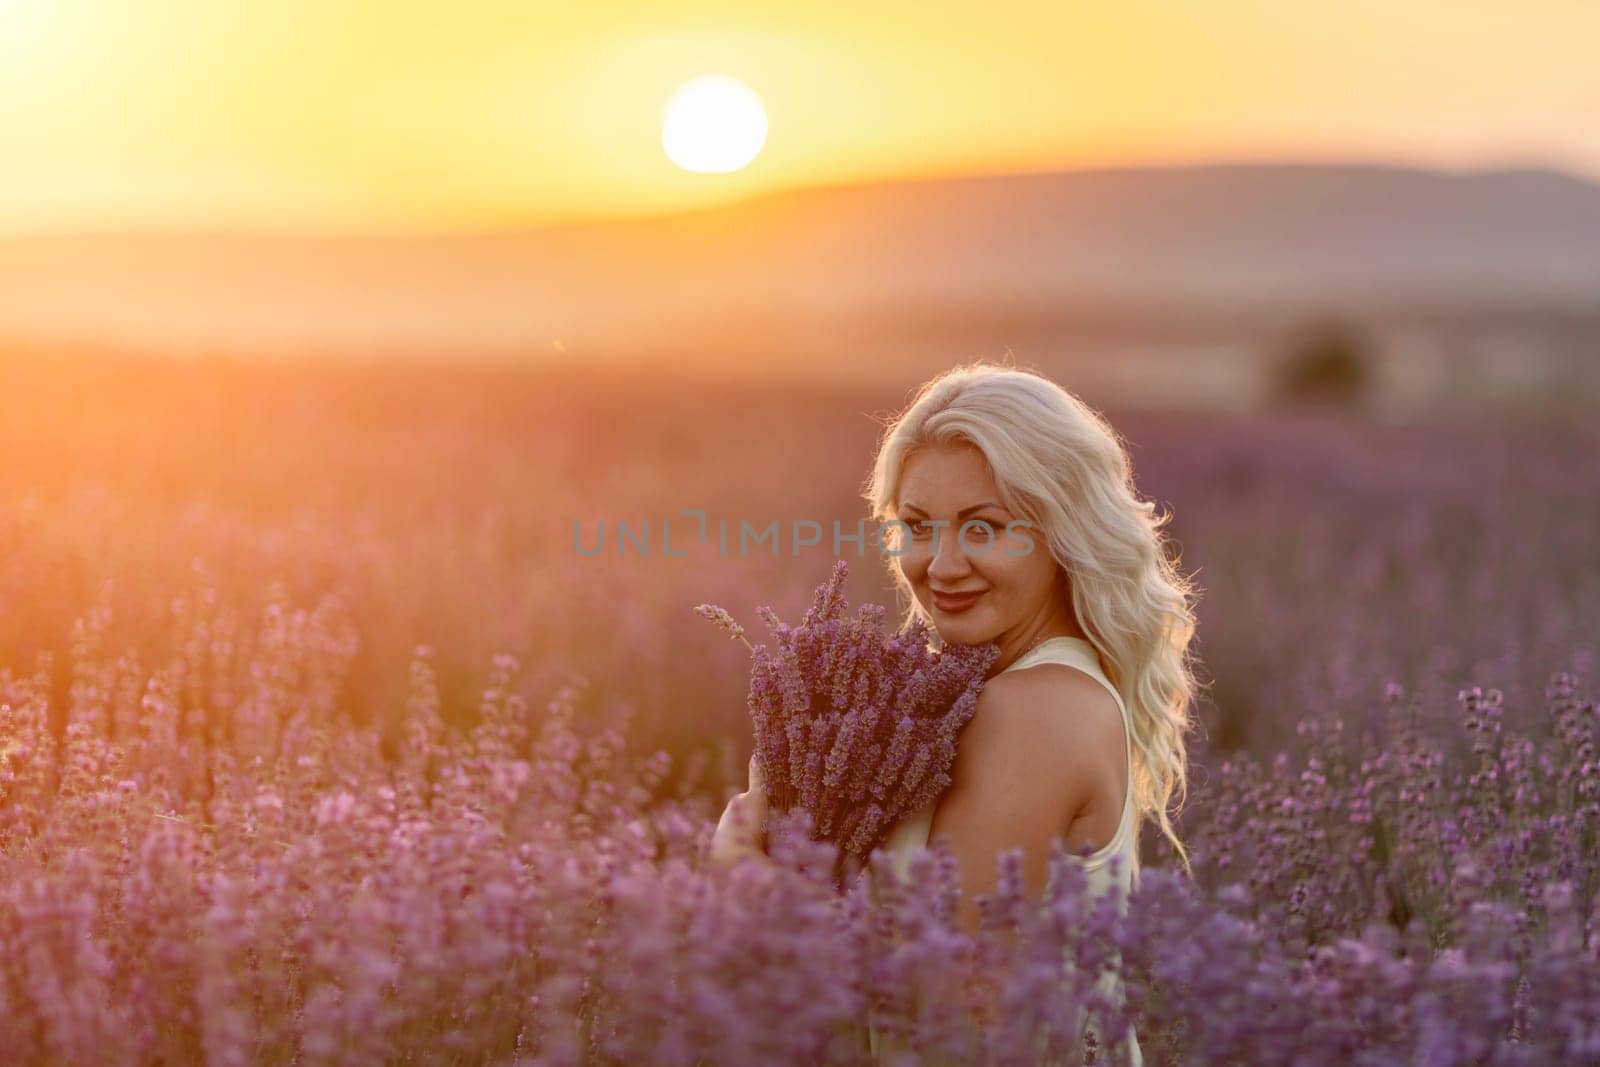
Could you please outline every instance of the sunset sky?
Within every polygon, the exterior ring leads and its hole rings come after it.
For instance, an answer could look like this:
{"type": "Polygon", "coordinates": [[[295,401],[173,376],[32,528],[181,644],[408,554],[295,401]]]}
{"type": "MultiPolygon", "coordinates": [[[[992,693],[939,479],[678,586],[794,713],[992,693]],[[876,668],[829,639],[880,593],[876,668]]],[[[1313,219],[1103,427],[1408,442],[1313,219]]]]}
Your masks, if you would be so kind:
{"type": "Polygon", "coordinates": [[[1594,0],[1300,2],[1296,0],[1060,0],[1051,3],[947,2],[531,3],[519,0],[0,0],[0,234],[149,228],[431,232],[668,212],[778,188],[884,178],[1228,159],[1359,159],[1464,166],[1557,166],[1600,177],[1600,78],[1593,76],[1600,7],[1594,0]],[[771,125],[764,150],[748,168],[730,175],[680,171],[661,151],[662,108],[676,86],[707,72],[735,76],[762,97],[771,125]]]}

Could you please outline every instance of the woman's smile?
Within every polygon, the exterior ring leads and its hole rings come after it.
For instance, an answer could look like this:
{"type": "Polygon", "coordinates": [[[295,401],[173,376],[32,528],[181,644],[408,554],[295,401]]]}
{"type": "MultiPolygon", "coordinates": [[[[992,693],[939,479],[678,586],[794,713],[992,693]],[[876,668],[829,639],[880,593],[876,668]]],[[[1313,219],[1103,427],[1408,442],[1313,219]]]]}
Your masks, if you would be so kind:
{"type": "Polygon", "coordinates": [[[982,590],[960,595],[943,593],[935,591],[933,595],[935,606],[942,612],[946,614],[957,614],[965,611],[976,605],[980,598],[985,594],[982,590]]]}

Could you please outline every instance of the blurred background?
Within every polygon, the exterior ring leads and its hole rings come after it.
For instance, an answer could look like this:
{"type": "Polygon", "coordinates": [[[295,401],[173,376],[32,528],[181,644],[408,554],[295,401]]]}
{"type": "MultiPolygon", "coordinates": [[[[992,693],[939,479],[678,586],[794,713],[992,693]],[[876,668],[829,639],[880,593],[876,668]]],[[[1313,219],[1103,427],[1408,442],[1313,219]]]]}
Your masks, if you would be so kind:
{"type": "MultiPolygon", "coordinates": [[[[1272,751],[1304,715],[1376,708],[1388,680],[1451,697],[1462,684],[1495,684],[1531,703],[1554,669],[1592,669],[1600,605],[1591,534],[1600,518],[1594,413],[1600,382],[1600,92],[1591,65],[1600,7],[1576,1],[1265,6],[1244,0],[983,4],[611,3],[103,0],[0,0],[0,670],[47,673],[66,695],[87,658],[157,664],[250,636],[261,619],[351,617],[361,645],[339,699],[354,715],[384,720],[404,707],[409,656],[432,648],[452,707],[468,720],[494,653],[517,655],[535,695],[577,678],[591,704],[633,708],[642,741],[683,753],[717,741],[723,766],[742,773],[744,651],[690,613],[694,603],[719,602],[756,631],[755,605],[799,612],[836,557],[829,546],[742,557],[691,544],[685,557],[576,553],[573,525],[663,523],[690,507],[734,523],[855,522],[876,436],[922,380],[958,362],[990,357],[1043,371],[1106,413],[1128,440],[1141,492],[1174,512],[1174,548],[1204,591],[1199,647],[1214,685],[1202,710],[1207,747],[1272,751]]],[[[889,599],[882,561],[847,548],[855,599],[889,599]]]]}

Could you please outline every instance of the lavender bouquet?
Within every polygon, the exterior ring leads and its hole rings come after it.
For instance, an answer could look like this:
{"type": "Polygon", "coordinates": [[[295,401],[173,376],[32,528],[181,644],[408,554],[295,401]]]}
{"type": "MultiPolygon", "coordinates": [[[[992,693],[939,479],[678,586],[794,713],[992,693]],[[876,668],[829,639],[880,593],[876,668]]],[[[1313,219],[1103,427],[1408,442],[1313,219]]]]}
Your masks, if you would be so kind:
{"type": "MultiPolygon", "coordinates": [[[[777,814],[800,808],[809,814],[813,838],[836,843],[845,872],[859,871],[896,822],[937,799],[949,786],[958,733],[971,718],[988,669],[1000,652],[998,645],[952,646],[937,652],[929,648],[930,627],[920,619],[896,634],[883,631],[884,607],[869,603],[847,618],[843,589],[849,565],[840,559],[799,626],[785,625],[768,606],[757,610],[772,632],[772,644],[753,646],[748,704],[753,723],[756,757],[765,780],[770,813],[777,814]]],[[[744,641],[744,629],[720,607],[704,603],[693,610],[744,641]]]]}

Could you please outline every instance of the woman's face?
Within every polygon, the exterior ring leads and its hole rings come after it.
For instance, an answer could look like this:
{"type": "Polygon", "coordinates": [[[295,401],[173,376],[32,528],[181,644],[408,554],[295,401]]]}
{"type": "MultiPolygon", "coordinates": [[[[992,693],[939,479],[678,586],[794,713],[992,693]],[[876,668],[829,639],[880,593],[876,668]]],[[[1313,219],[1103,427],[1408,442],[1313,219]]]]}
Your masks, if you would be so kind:
{"type": "Polygon", "coordinates": [[[1005,509],[981,452],[972,445],[920,448],[909,456],[903,468],[896,517],[911,528],[898,530],[899,566],[944,642],[963,644],[1002,643],[1002,663],[1011,660],[1039,637],[1059,632],[1074,634],[1080,630],[1069,621],[1056,579],[1059,569],[1040,531],[1005,509]]]}

